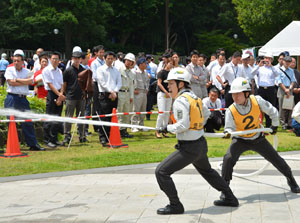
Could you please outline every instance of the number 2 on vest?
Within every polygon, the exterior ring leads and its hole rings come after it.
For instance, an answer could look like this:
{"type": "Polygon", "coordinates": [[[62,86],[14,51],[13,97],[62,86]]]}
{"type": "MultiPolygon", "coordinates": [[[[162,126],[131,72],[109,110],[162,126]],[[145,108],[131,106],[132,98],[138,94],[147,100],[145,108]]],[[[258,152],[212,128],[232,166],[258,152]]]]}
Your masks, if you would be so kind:
{"type": "Polygon", "coordinates": [[[256,125],[252,124],[254,120],[253,116],[248,116],[243,119],[243,123],[246,123],[247,121],[248,120],[249,120],[245,127],[244,129],[247,130],[247,129],[251,129],[256,125]]]}

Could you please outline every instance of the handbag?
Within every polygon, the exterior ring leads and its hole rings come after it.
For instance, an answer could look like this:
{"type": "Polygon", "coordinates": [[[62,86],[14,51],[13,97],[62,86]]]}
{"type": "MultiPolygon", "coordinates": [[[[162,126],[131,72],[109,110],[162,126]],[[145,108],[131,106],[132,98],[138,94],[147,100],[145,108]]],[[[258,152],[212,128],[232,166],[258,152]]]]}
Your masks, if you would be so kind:
{"type": "Polygon", "coordinates": [[[283,100],[282,109],[291,110],[293,110],[294,104],[294,96],[292,95],[289,96],[289,98],[287,98],[286,94],[283,98],[283,100]]]}

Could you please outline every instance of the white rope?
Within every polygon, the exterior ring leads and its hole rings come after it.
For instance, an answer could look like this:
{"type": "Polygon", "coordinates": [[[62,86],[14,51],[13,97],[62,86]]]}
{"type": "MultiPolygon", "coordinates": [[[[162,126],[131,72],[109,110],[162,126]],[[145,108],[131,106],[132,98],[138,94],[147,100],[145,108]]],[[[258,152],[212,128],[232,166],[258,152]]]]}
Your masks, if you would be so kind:
{"type": "MultiPolygon", "coordinates": [[[[244,174],[233,172],[233,176],[245,177],[249,177],[258,175],[268,168],[268,167],[270,164],[270,162],[267,162],[264,166],[259,169],[255,171],[250,173],[244,174]]],[[[268,128],[261,128],[259,129],[255,129],[251,130],[241,131],[232,132],[231,135],[231,136],[235,136],[253,133],[264,132],[272,132],[272,129],[268,128]]],[[[239,161],[252,160],[262,160],[265,158],[261,157],[243,157],[239,159],[239,161]]],[[[214,137],[215,134],[218,137],[224,137],[225,134],[223,133],[206,133],[205,135],[208,137],[214,137]]],[[[273,147],[277,152],[278,144],[278,139],[277,135],[274,135],[273,138],[273,147]]],[[[219,170],[222,170],[222,166],[223,162],[222,161],[218,163],[217,166],[219,170]]]]}

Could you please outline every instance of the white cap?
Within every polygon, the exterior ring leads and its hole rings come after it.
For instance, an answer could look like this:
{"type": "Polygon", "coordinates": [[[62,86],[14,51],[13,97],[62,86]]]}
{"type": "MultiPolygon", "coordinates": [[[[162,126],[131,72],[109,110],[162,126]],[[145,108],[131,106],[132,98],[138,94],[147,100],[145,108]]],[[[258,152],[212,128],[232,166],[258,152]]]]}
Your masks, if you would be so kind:
{"type": "Polygon", "coordinates": [[[167,80],[163,81],[165,82],[168,82],[170,80],[177,80],[186,82],[190,84],[190,80],[192,76],[185,68],[175,68],[173,69],[169,72],[167,80]]]}
{"type": "Polygon", "coordinates": [[[77,52],[78,52],[82,53],[82,49],[78,46],[75,46],[73,49],[72,53],[77,52]]]}
{"type": "Polygon", "coordinates": [[[231,85],[231,89],[230,89],[229,93],[238,93],[246,91],[251,91],[251,88],[249,83],[246,78],[240,77],[236,77],[238,78],[234,79],[231,85]]]}
{"type": "Polygon", "coordinates": [[[246,59],[250,57],[250,54],[248,53],[243,53],[242,55],[242,59],[246,59]]]}
{"type": "Polygon", "coordinates": [[[265,53],[264,57],[268,57],[273,59],[273,56],[271,52],[266,52],[266,55],[265,53]]]}
{"type": "Polygon", "coordinates": [[[39,56],[36,54],[33,55],[33,60],[36,61],[39,59],[39,56]]]}
{"type": "Polygon", "coordinates": [[[17,51],[16,49],[13,55],[13,56],[18,55],[20,55],[24,57],[25,54],[24,54],[23,50],[19,49],[17,49],[17,51]]]}
{"type": "Polygon", "coordinates": [[[135,55],[131,53],[127,53],[124,59],[125,61],[126,59],[131,61],[134,62],[135,62],[135,55]]]}

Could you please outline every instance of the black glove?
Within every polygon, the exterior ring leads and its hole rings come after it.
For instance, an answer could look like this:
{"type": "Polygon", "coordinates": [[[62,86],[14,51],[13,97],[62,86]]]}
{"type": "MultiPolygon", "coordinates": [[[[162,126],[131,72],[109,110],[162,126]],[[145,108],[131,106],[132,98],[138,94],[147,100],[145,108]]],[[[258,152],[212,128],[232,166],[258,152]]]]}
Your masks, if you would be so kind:
{"type": "Polygon", "coordinates": [[[231,134],[229,132],[225,131],[224,133],[224,137],[223,138],[227,139],[231,138],[231,134]]]}
{"type": "Polygon", "coordinates": [[[168,133],[167,128],[168,127],[159,127],[158,130],[159,133],[168,133]]]}
{"type": "Polygon", "coordinates": [[[272,131],[273,130],[271,134],[274,135],[278,132],[277,131],[278,126],[271,126],[272,131]]]}

